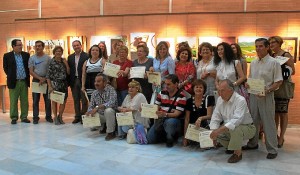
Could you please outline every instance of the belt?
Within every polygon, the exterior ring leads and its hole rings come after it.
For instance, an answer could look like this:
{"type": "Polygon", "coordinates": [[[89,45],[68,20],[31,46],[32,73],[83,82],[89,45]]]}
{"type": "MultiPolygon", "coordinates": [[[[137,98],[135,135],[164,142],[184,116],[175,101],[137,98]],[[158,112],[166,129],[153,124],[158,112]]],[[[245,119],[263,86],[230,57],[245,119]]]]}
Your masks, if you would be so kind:
{"type": "Polygon", "coordinates": [[[25,79],[17,79],[17,81],[25,81],[25,79]]]}

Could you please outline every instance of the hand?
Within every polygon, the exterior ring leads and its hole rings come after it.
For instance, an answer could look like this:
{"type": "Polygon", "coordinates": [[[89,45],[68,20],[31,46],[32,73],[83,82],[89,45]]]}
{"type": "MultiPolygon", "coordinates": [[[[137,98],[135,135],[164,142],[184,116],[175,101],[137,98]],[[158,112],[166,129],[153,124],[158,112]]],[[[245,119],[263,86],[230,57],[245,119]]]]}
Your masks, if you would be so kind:
{"type": "Polygon", "coordinates": [[[209,75],[210,74],[206,71],[201,74],[201,79],[204,79],[208,77],[209,75]]]}
{"type": "Polygon", "coordinates": [[[94,116],[94,114],[98,111],[97,108],[94,108],[94,109],[88,112],[86,112],[86,115],[89,116],[94,116]]]}
{"type": "Polygon", "coordinates": [[[54,91],[52,87],[48,87],[48,93],[52,93],[54,91]]]}
{"type": "Polygon", "coordinates": [[[40,80],[39,83],[39,85],[41,85],[45,83],[46,82],[46,78],[41,77],[39,80],[40,80]]]}
{"type": "Polygon", "coordinates": [[[149,70],[150,72],[154,72],[154,68],[152,67],[150,67],[149,70]]]}
{"type": "Polygon", "coordinates": [[[200,117],[196,120],[195,124],[197,128],[198,127],[199,128],[201,124],[202,120],[202,118],[200,117]]]}
{"type": "Polygon", "coordinates": [[[166,116],[166,112],[161,111],[157,111],[156,113],[160,119],[161,118],[162,118],[166,116]]]}
{"type": "Polygon", "coordinates": [[[213,140],[213,144],[216,148],[218,144],[219,143],[215,140],[213,140]]]}
{"type": "Polygon", "coordinates": [[[212,140],[216,140],[218,135],[219,135],[218,130],[213,130],[210,135],[210,137],[212,140]]]}
{"type": "Polygon", "coordinates": [[[245,83],[245,88],[249,89],[250,87],[248,83],[246,81],[245,83]]]}
{"type": "Polygon", "coordinates": [[[124,71],[123,70],[119,70],[117,74],[118,77],[123,77],[124,75],[124,71]]]}
{"type": "Polygon", "coordinates": [[[81,90],[84,94],[86,92],[85,87],[82,87],[81,90]]]}

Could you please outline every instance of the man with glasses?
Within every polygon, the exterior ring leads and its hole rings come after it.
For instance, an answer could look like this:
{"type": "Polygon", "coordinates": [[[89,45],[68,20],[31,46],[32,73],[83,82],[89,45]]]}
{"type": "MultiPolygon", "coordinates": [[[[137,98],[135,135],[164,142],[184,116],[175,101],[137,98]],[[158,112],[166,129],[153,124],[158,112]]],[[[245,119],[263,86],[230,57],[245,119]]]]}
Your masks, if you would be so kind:
{"type": "Polygon", "coordinates": [[[21,113],[20,118],[22,122],[26,123],[30,123],[30,119],[27,119],[28,113],[28,87],[30,87],[30,79],[28,66],[28,62],[30,54],[22,51],[23,46],[22,41],[18,39],[14,39],[11,43],[13,50],[12,52],[5,53],[3,57],[3,66],[5,73],[7,76],[7,85],[9,90],[10,104],[10,112],[11,124],[16,124],[18,119],[18,99],[20,99],[21,113]]]}

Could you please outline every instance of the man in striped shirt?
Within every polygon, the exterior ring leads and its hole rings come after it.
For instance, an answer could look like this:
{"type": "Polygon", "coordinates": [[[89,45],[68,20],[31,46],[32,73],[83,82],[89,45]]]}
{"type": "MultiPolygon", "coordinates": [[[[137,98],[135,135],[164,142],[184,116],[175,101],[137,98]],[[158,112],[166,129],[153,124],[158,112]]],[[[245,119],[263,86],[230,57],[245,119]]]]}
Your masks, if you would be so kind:
{"type": "Polygon", "coordinates": [[[177,76],[173,74],[169,74],[165,79],[166,91],[161,91],[158,95],[155,104],[159,105],[159,109],[156,113],[159,118],[150,129],[147,135],[148,143],[156,143],[162,140],[166,136],[166,147],[173,147],[174,140],[175,142],[178,136],[181,131],[181,124],[180,119],[183,115],[184,111],[184,108],[186,104],[186,98],[184,94],[178,87],[179,80],[177,76]]]}

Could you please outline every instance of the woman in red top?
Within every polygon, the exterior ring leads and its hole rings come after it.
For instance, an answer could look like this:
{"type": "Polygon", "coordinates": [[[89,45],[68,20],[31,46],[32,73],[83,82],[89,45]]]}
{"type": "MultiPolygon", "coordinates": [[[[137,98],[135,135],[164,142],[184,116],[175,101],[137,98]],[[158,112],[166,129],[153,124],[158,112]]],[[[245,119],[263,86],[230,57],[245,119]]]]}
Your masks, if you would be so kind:
{"type": "Polygon", "coordinates": [[[179,50],[176,57],[178,61],[175,64],[175,74],[178,76],[179,80],[179,88],[182,88],[190,94],[192,93],[192,82],[194,79],[196,75],[196,70],[194,66],[193,62],[191,62],[192,56],[191,50],[188,48],[185,47],[180,49],[179,50]]]}
{"type": "Polygon", "coordinates": [[[128,82],[129,84],[128,74],[132,65],[133,65],[131,60],[128,59],[128,48],[125,46],[121,46],[118,51],[118,60],[114,60],[113,64],[120,65],[120,70],[117,75],[118,75],[118,78],[116,80],[117,88],[116,88],[118,100],[118,105],[121,106],[123,101],[128,93],[128,82]]]}

